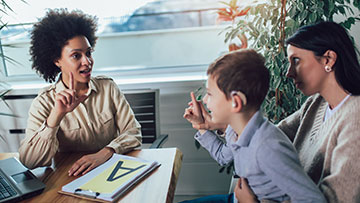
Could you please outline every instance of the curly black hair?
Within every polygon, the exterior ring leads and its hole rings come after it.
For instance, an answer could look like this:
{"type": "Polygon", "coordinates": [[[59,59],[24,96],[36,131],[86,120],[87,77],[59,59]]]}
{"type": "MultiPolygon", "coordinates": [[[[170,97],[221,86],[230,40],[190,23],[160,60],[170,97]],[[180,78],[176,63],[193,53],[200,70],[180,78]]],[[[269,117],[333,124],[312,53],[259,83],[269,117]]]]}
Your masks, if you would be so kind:
{"type": "Polygon", "coordinates": [[[36,72],[48,82],[54,82],[58,74],[61,70],[54,64],[55,60],[61,57],[62,48],[67,44],[67,41],[77,36],[85,36],[88,40],[91,46],[94,47],[97,39],[95,35],[97,28],[97,18],[86,14],[79,10],[69,12],[67,9],[54,9],[48,11],[45,16],[38,23],[34,24],[33,29],[31,32],[31,41],[30,52],[32,64],[32,69],[36,70],[36,72]]]}

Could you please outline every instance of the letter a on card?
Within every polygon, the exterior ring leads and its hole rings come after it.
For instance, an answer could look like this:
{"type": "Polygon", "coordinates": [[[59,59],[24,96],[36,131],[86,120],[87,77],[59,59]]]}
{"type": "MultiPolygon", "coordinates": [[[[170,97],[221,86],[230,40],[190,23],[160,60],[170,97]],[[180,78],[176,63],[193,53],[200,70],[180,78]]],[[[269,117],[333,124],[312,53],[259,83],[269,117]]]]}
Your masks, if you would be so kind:
{"type": "Polygon", "coordinates": [[[133,160],[120,159],[120,160],[89,181],[79,188],[83,190],[94,191],[102,193],[112,193],[113,191],[129,181],[132,177],[137,175],[141,170],[141,169],[147,165],[146,163],[133,160]]]}

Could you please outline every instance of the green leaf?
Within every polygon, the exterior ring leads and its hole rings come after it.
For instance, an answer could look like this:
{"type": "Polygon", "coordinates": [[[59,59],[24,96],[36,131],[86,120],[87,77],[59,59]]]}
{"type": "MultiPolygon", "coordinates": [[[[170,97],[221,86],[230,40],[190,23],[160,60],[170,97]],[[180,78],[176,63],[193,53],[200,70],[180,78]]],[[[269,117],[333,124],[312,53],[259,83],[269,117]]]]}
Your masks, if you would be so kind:
{"type": "Polygon", "coordinates": [[[346,13],[344,7],[338,7],[339,10],[341,14],[345,15],[346,13]]]}
{"type": "Polygon", "coordinates": [[[309,17],[310,23],[315,23],[317,18],[317,17],[316,13],[310,13],[309,17]]]}
{"type": "Polygon", "coordinates": [[[286,21],[285,24],[286,27],[293,27],[295,25],[295,21],[292,19],[290,19],[286,21]]]}
{"type": "MultiPolygon", "coordinates": [[[[278,21],[278,18],[277,17],[273,17],[271,20],[271,24],[274,25],[276,25],[278,21]]],[[[273,28],[275,27],[277,26],[273,26],[273,28]]]]}
{"type": "Polygon", "coordinates": [[[280,31],[281,30],[277,29],[275,31],[275,37],[276,39],[280,39],[280,31]]]}
{"type": "Polygon", "coordinates": [[[294,18],[297,13],[297,7],[294,5],[293,4],[290,8],[290,12],[289,10],[288,15],[290,18],[294,18]]]}
{"type": "Polygon", "coordinates": [[[262,45],[265,45],[267,41],[266,38],[266,37],[263,33],[260,38],[260,43],[261,41],[262,45]]]}
{"type": "Polygon", "coordinates": [[[327,1],[329,2],[328,9],[329,9],[329,13],[333,13],[335,8],[335,2],[331,0],[327,1]]]}
{"type": "Polygon", "coordinates": [[[354,0],[353,3],[354,7],[358,8],[360,11],[360,0],[354,0]]]}
{"type": "Polygon", "coordinates": [[[298,2],[297,5],[297,7],[299,11],[303,11],[305,6],[304,5],[302,2],[298,2]]]}
{"type": "Polygon", "coordinates": [[[308,12],[309,11],[305,10],[304,11],[300,13],[300,20],[299,18],[300,22],[303,22],[308,16],[308,12]]]}
{"type": "Polygon", "coordinates": [[[260,11],[261,17],[265,19],[267,18],[267,14],[265,9],[263,8],[261,8],[260,11]]]}
{"type": "Polygon", "coordinates": [[[18,116],[13,114],[5,113],[0,112],[0,116],[4,116],[15,117],[20,117],[18,116]]]}

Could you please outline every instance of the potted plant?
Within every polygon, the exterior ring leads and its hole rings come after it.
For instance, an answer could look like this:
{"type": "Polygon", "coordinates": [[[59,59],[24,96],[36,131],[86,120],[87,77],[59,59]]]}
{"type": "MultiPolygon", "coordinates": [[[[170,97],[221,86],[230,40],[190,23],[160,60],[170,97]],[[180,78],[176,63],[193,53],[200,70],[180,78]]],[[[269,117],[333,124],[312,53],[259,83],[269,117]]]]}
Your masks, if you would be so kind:
{"type": "MultiPolygon", "coordinates": [[[[298,110],[306,98],[300,91],[296,89],[293,83],[286,78],[286,74],[289,63],[286,57],[286,52],[284,43],[286,38],[294,33],[299,27],[325,20],[329,21],[333,21],[334,15],[339,14],[346,18],[340,24],[347,29],[360,20],[360,16],[354,14],[353,8],[360,9],[360,0],[326,0],[322,1],[306,0],[273,0],[265,2],[254,1],[250,4],[244,5],[240,5],[237,0],[231,0],[228,2],[219,2],[226,6],[217,10],[218,15],[217,22],[229,21],[232,23],[224,29],[225,35],[224,41],[229,44],[229,51],[245,48],[253,48],[265,56],[267,66],[271,74],[270,88],[262,107],[265,115],[271,121],[276,123],[298,110]],[[238,38],[239,44],[233,41],[238,38]]],[[[225,169],[229,174],[232,169],[232,162],[227,166],[219,168],[222,173],[225,169]]],[[[200,148],[200,144],[196,143],[197,148],[200,148]]]]}
{"type": "MultiPolygon", "coordinates": [[[[1,0],[0,3],[0,31],[5,28],[6,28],[7,24],[7,23],[2,21],[2,19],[1,19],[3,15],[8,15],[8,11],[13,12],[12,8],[7,4],[5,0],[1,0]]],[[[1,102],[7,106],[8,106],[4,99],[5,95],[11,90],[7,84],[3,81],[0,79],[0,96],[1,102]]],[[[1,50],[0,57],[1,57],[14,62],[14,60],[5,56],[3,52],[1,50]]],[[[15,115],[3,112],[0,112],[0,116],[11,116],[16,117],[15,115]]],[[[0,134],[0,140],[2,140],[6,142],[5,138],[0,134]]],[[[23,0],[18,0],[21,1],[25,3],[27,2],[23,0]]],[[[2,73],[0,69],[0,74],[3,74],[3,71],[2,73]]],[[[0,78],[1,78],[5,77],[2,75],[0,78]]],[[[0,42],[0,46],[2,46],[1,44],[0,42]]]]}
{"type": "Polygon", "coordinates": [[[360,16],[354,14],[353,8],[360,9],[360,0],[325,0],[321,1],[309,0],[273,0],[262,3],[255,1],[250,5],[240,5],[237,0],[231,0],[228,2],[220,2],[226,6],[218,10],[218,21],[230,21],[233,23],[224,29],[225,35],[225,42],[229,42],[237,38],[241,38],[241,45],[234,44],[230,44],[229,51],[249,47],[254,49],[263,54],[266,59],[266,63],[271,75],[270,89],[266,98],[262,106],[265,114],[272,122],[276,123],[299,109],[306,98],[300,91],[296,89],[293,83],[286,78],[286,74],[289,63],[286,57],[286,52],[284,42],[286,38],[294,33],[299,27],[321,21],[333,21],[335,14],[342,15],[345,19],[340,24],[349,30],[354,23],[360,20],[360,16]]]}

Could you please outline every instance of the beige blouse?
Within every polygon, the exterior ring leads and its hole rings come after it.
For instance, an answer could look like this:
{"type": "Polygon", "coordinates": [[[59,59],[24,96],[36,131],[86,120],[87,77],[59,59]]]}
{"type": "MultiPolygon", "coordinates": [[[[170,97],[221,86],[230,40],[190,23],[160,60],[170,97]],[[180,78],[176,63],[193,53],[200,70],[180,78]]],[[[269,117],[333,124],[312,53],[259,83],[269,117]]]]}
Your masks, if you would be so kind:
{"type": "Polygon", "coordinates": [[[29,168],[33,168],[41,166],[47,166],[51,165],[51,161],[57,151],[82,151],[95,152],[107,146],[113,148],[116,153],[124,153],[132,149],[141,145],[141,136],[140,125],[136,120],[134,114],[124,96],[112,79],[103,76],[100,76],[90,79],[89,86],[88,97],[84,102],[79,104],[72,112],[67,113],[58,126],[51,128],[46,125],[46,121],[51,111],[55,104],[55,94],[67,88],[60,80],[55,84],[47,87],[40,91],[38,95],[33,101],[30,108],[26,131],[26,137],[21,142],[19,150],[20,157],[20,161],[29,168]]]}

